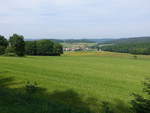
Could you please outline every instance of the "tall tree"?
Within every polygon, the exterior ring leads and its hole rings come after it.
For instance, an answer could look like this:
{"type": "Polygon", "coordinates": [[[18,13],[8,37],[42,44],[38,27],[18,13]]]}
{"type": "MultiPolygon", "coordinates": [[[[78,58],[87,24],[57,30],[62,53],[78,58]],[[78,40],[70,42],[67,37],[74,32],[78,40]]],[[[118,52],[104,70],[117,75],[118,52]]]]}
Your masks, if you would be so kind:
{"type": "Polygon", "coordinates": [[[54,48],[53,47],[54,43],[52,41],[48,40],[39,40],[36,42],[37,54],[38,55],[47,55],[45,56],[53,55],[53,50],[54,48]]]}
{"type": "Polygon", "coordinates": [[[27,55],[37,55],[37,52],[36,41],[26,41],[25,44],[25,50],[27,55]]]}
{"type": "Polygon", "coordinates": [[[5,37],[0,35],[0,55],[4,54],[5,52],[6,46],[7,48],[8,43],[7,39],[5,37]]]}
{"type": "Polygon", "coordinates": [[[62,45],[56,42],[54,42],[50,40],[38,40],[36,41],[26,41],[25,44],[25,50],[27,55],[39,55],[54,56],[60,56],[60,54],[63,54],[63,49],[62,45]]]}
{"type": "Polygon", "coordinates": [[[25,46],[24,37],[21,35],[13,34],[13,36],[11,36],[9,40],[10,44],[10,45],[14,50],[17,56],[24,56],[25,54],[25,46]]]}
{"type": "Polygon", "coordinates": [[[63,46],[62,45],[58,43],[54,43],[54,50],[53,55],[61,56],[59,55],[63,54],[63,46]]]}

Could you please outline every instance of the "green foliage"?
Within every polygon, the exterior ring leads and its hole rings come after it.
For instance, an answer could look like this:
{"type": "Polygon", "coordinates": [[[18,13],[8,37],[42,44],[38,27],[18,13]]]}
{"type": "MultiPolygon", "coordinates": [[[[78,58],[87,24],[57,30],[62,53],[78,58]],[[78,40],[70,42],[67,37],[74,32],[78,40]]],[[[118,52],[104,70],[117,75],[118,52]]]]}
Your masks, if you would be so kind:
{"type": "Polygon", "coordinates": [[[134,98],[135,99],[131,101],[131,103],[135,112],[138,113],[149,113],[150,111],[150,78],[148,81],[144,83],[145,88],[144,89],[143,91],[146,93],[145,96],[142,96],[138,94],[133,94],[134,98]]]}
{"type": "Polygon", "coordinates": [[[48,40],[39,40],[36,42],[37,46],[37,55],[45,55],[46,56],[53,55],[53,47],[54,43],[52,41],[48,40]]]}
{"type": "Polygon", "coordinates": [[[139,54],[150,55],[150,43],[145,43],[147,42],[143,43],[128,43],[116,44],[107,46],[103,46],[100,48],[104,51],[119,52],[124,53],[139,54]]]}
{"type": "Polygon", "coordinates": [[[103,110],[102,108],[103,113],[114,113],[114,112],[110,106],[111,105],[107,102],[103,102],[102,105],[103,110]]]}
{"type": "Polygon", "coordinates": [[[13,48],[10,46],[8,46],[5,51],[5,56],[17,56],[15,52],[14,48],[13,48]]]}
{"type": "Polygon", "coordinates": [[[61,56],[59,55],[63,54],[63,49],[62,45],[58,44],[60,43],[53,42],[50,40],[39,40],[35,41],[26,41],[26,48],[25,46],[26,50],[26,54],[29,55],[34,55],[49,56],[61,56]]]}
{"type": "Polygon", "coordinates": [[[5,37],[0,35],[0,55],[4,54],[5,52],[5,50],[8,44],[7,39],[5,39],[5,37]]]}
{"type": "Polygon", "coordinates": [[[6,47],[2,46],[0,46],[0,55],[3,55],[5,52],[6,47]]]}
{"type": "Polygon", "coordinates": [[[60,54],[63,54],[63,49],[62,45],[61,45],[58,43],[54,43],[53,47],[54,49],[53,54],[56,55],[60,56],[60,54]]]}
{"type": "Polygon", "coordinates": [[[38,87],[36,82],[32,83],[30,83],[29,80],[25,86],[25,89],[28,94],[33,94],[37,92],[38,91],[38,87]]]}
{"type": "Polygon", "coordinates": [[[137,55],[134,55],[133,58],[136,59],[138,58],[137,55]]]}
{"type": "Polygon", "coordinates": [[[50,56],[61,56],[59,55],[63,54],[63,48],[61,44],[54,42],[53,42],[50,40],[44,40],[30,41],[26,41],[25,43],[24,38],[24,37],[20,35],[14,34],[12,34],[14,35],[10,37],[9,42],[9,46],[7,40],[2,36],[0,34],[0,55],[4,54],[4,52],[6,56],[24,56],[25,54],[29,55],[33,55],[50,56]]]}
{"type": "Polygon", "coordinates": [[[10,45],[14,50],[16,55],[19,56],[24,56],[25,54],[25,46],[24,37],[20,35],[14,34],[13,33],[13,37],[12,35],[9,40],[10,44],[10,45]]]}
{"type": "Polygon", "coordinates": [[[147,37],[135,37],[127,38],[113,39],[107,42],[110,42],[108,43],[121,44],[126,44],[124,43],[128,44],[139,43],[148,43],[146,42],[150,43],[150,37],[149,36],[147,37]]]}
{"type": "Polygon", "coordinates": [[[36,41],[26,41],[25,44],[25,50],[27,55],[37,55],[37,48],[36,41]]]}

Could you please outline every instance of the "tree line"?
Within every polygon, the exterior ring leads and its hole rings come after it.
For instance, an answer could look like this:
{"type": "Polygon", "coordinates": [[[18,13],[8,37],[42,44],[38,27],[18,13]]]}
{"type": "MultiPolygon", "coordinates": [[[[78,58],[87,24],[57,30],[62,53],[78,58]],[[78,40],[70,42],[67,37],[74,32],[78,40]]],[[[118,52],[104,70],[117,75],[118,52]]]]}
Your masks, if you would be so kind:
{"type": "Polygon", "coordinates": [[[146,43],[127,43],[115,44],[104,46],[103,46],[100,48],[104,51],[117,52],[126,53],[137,54],[150,55],[150,43],[148,42],[144,42],[146,43]]]}
{"type": "Polygon", "coordinates": [[[50,56],[61,56],[59,55],[63,54],[63,48],[61,44],[54,42],[50,40],[42,39],[44,40],[28,41],[24,41],[24,37],[22,35],[14,34],[8,38],[10,39],[8,40],[3,36],[0,35],[0,55],[15,56],[33,55],[50,56]]]}

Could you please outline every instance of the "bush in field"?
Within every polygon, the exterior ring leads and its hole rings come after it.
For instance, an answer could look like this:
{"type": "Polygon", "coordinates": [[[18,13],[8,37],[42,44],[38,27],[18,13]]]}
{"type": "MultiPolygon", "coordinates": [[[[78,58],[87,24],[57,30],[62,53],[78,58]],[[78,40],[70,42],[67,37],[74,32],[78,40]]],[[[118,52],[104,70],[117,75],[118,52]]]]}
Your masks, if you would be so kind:
{"type": "Polygon", "coordinates": [[[33,94],[37,92],[38,88],[37,83],[35,82],[33,83],[27,82],[26,86],[25,84],[25,89],[28,94],[33,94]]]}
{"type": "Polygon", "coordinates": [[[142,96],[138,94],[133,94],[134,96],[134,100],[131,101],[132,107],[133,105],[133,111],[134,109],[135,113],[150,113],[150,78],[148,81],[144,83],[145,88],[142,90],[145,92],[145,96],[142,96]]]}
{"type": "Polygon", "coordinates": [[[5,50],[8,45],[7,39],[5,39],[5,37],[0,35],[0,55],[4,54],[5,52],[5,50]]]}
{"type": "Polygon", "coordinates": [[[136,59],[138,58],[137,55],[134,55],[133,58],[136,59]]]}
{"type": "Polygon", "coordinates": [[[12,35],[9,40],[10,46],[10,47],[14,49],[15,54],[18,56],[24,56],[25,54],[25,46],[24,37],[20,35],[14,34],[13,33],[13,37],[12,35]]]}

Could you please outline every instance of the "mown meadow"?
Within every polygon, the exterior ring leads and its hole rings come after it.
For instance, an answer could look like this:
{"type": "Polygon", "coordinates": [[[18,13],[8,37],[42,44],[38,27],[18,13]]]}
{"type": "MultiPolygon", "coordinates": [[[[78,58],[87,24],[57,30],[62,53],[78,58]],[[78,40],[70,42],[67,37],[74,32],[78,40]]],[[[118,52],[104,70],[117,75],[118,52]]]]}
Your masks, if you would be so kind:
{"type": "Polygon", "coordinates": [[[15,82],[18,83],[8,86],[11,88],[20,88],[24,86],[28,82],[34,83],[35,81],[41,88],[46,88],[48,92],[61,91],[72,90],[78,93],[82,96],[87,97],[92,97],[102,101],[107,101],[113,103],[117,101],[123,102],[129,105],[129,102],[132,98],[131,93],[142,93],[142,83],[146,77],[150,77],[150,69],[149,71],[150,63],[150,57],[146,56],[139,56],[135,59],[132,55],[126,54],[115,53],[105,52],[89,52],[84,53],[80,52],[75,53],[66,53],[61,56],[36,56],[14,57],[10,57],[0,56],[0,77],[13,77],[15,82]]]}
{"type": "Polygon", "coordinates": [[[33,82],[36,81],[41,86],[46,88],[50,91],[57,90],[73,89],[88,96],[94,96],[105,100],[122,99],[128,101],[131,93],[136,92],[140,92],[141,88],[141,83],[145,78],[150,76],[150,69],[149,71],[150,63],[150,59],[143,57],[139,57],[139,59],[134,59],[130,54],[129,56],[125,55],[125,57],[118,56],[114,54],[114,56],[100,55],[102,53],[99,53],[99,56],[90,55],[80,56],[67,55],[59,57],[55,56],[27,56],[22,58],[14,57],[0,57],[0,76],[10,76],[15,78],[22,86],[25,82],[29,81],[33,82]]]}

